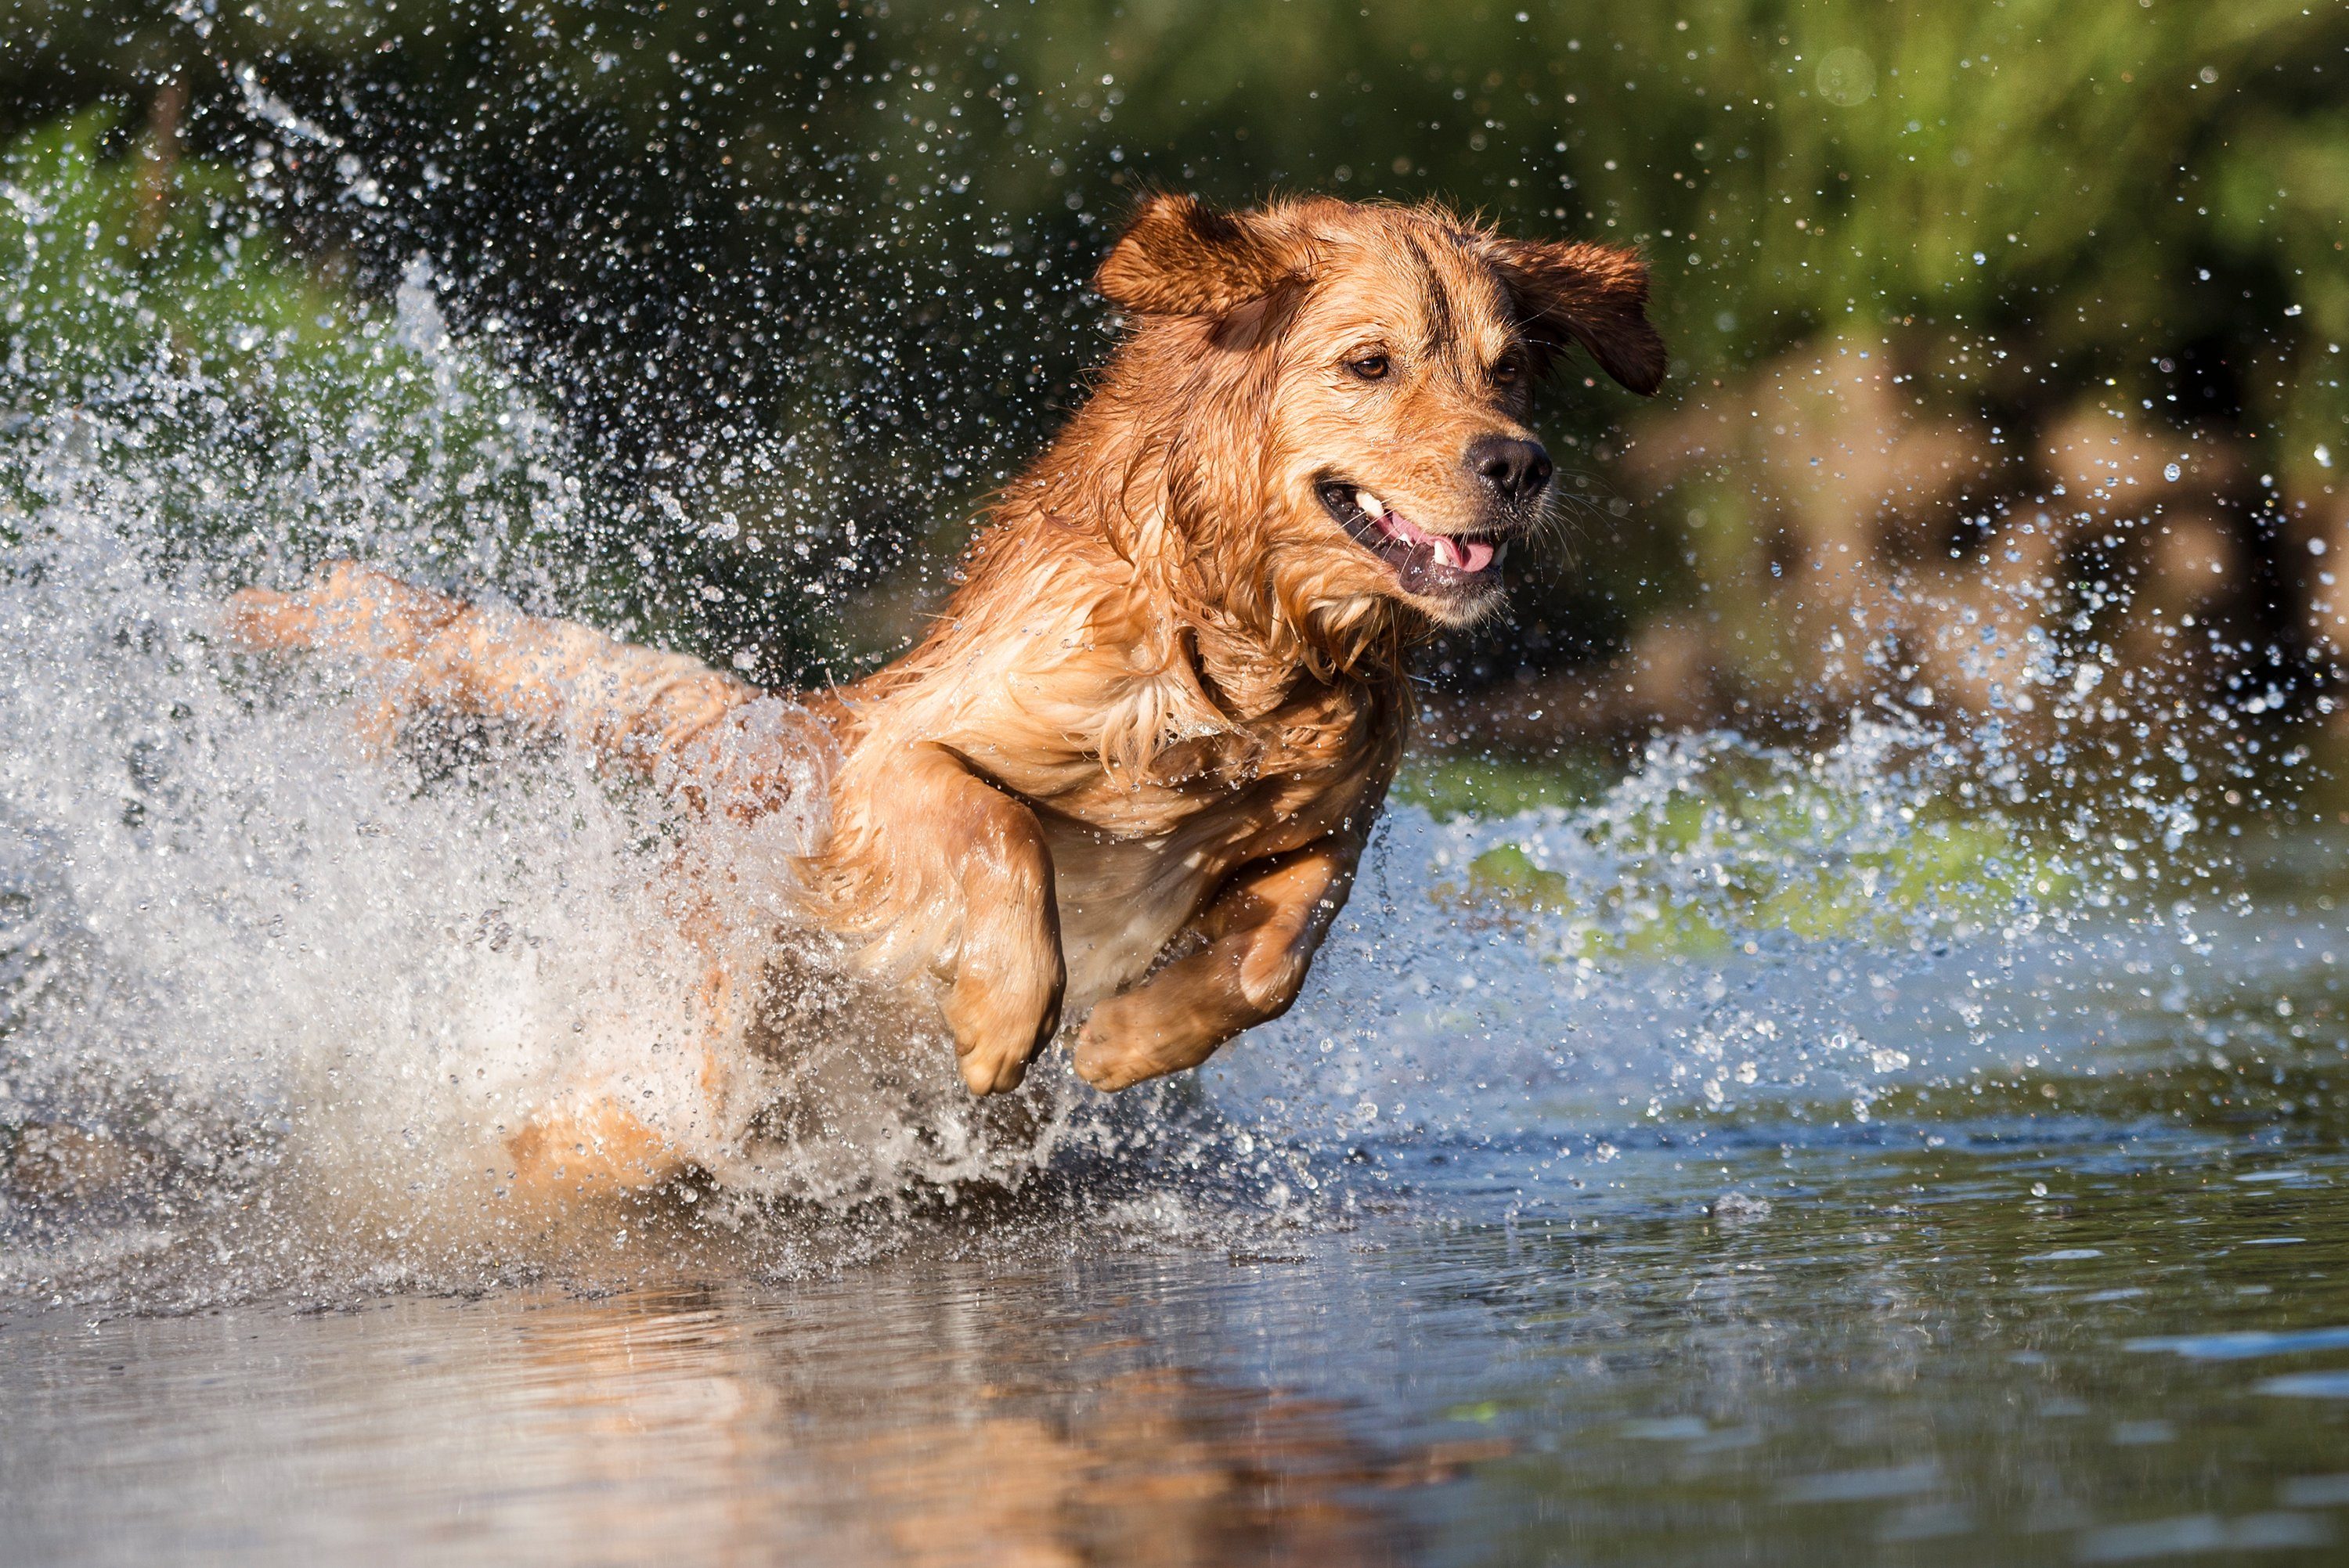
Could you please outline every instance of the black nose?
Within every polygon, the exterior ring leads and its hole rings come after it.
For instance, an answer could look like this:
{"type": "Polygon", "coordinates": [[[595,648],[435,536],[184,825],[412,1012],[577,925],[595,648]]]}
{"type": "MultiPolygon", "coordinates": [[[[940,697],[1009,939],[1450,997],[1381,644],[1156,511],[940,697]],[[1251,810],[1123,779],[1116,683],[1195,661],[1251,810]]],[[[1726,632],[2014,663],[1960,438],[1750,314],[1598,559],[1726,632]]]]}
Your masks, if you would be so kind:
{"type": "Polygon", "coordinates": [[[1469,445],[1464,460],[1468,469],[1507,502],[1529,501],[1543,492],[1553,472],[1553,465],[1544,448],[1536,441],[1499,437],[1485,437],[1469,445]]]}

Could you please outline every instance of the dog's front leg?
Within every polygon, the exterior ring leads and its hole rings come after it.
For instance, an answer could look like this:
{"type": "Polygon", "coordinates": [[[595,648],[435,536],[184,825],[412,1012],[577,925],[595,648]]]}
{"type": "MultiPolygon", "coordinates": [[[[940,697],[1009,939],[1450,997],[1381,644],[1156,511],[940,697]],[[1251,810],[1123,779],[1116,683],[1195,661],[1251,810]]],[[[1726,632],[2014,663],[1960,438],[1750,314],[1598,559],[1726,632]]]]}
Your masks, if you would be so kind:
{"type": "Polygon", "coordinates": [[[806,883],[823,917],[836,929],[871,937],[878,963],[912,949],[948,982],[942,1006],[965,1082],[975,1095],[1002,1092],[1020,1085],[1029,1062],[1058,1027],[1065,979],[1052,861],[1041,825],[1030,807],[975,773],[957,754],[936,745],[916,744],[888,751],[885,763],[868,754],[842,778],[835,796],[833,840],[808,863],[806,883]]]}
{"type": "Polygon", "coordinates": [[[1096,1006],[1078,1042],[1075,1062],[1079,1074],[1099,1089],[1112,1090],[1201,1064],[1224,1042],[1253,1026],[1278,1016],[1291,1006],[1330,923],[1345,903],[1362,846],[1351,835],[1333,835],[1288,854],[1246,868],[1230,881],[1195,925],[1210,944],[1205,950],[1169,965],[1142,985],[1096,1006]]]}
{"type": "Polygon", "coordinates": [[[942,809],[931,820],[952,825],[955,841],[936,846],[954,856],[962,896],[961,934],[944,1013],[955,1039],[959,1069],[971,1092],[982,1096],[1019,1087],[1029,1063],[1057,1030],[1065,981],[1053,868],[1041,826],[1031,810],[971,773],[949,754],[921,747],[926,754],[920,789],[936,795],[942,809]]]}

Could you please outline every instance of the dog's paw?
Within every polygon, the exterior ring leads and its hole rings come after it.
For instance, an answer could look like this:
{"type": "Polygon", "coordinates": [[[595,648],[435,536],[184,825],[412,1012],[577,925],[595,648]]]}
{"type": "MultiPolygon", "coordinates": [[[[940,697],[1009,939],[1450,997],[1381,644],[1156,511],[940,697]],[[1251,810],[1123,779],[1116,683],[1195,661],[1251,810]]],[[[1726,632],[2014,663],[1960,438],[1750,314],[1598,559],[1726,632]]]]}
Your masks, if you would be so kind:
{"type": "Polygon", "coordinates": [[[954,1039],[958,1068],[969,1092],[979,1098],[1017,1088],[1024,1080],[1028,1066],[1051,1038],[1058,1026],[1063,975],[1054,948],[1049,968],[1040,964],[1012,982],[992,981],[975,969],[966,969],[945,998],[943,1011],[954,1039]]]}
{"type": "Polygon", "coordinates": [[[1096,1089],[1112,1093],[1161,1074],[1146,1052],[1123,1043],[1099,1039],[1089,1029],[1081,1037],[1074,1055],[1074,1068],[1081,1078],[1096,1089]]]}
{"type": "Polygon", "coordinates": [[[1086,1082],[1105,1092],[1113,1092],[1141,1082],[1198,1067],[1213,1055],[1217,1046],[1233,1032],[1202,1011],[1179,991],[1169,989],[1164,975],[1159,981],[1099,1004],[1081,1033],[1074,1053],[1074,1068],[1086,1082]]]}
{"type": "Polygon", "coordinates": [[[663,1185],[681,1172],[685,1165],[675,1146],[616,1101],[597,1096],[585,1096],[547,1109],[504,1139],[511,1195],[528,1205],[560,1202],[566,1194],[638,1191],[663,1185]]]}
{"type": "Polygon", "coordinates": [[[958,1069],[968,1090],[978,1098],[1018,1088],[1024,1080],[1028,1066],[1050,1037],[1051,1022],[1022,1024],[1001,1019],[983,1020],[958,1014],[951,999],[948,1006],[948,1021],[954,1034],[958,1069]]]}
{"type": "Polygon", "coordinates": [[[233,639],[254,651],[319,650],[373,658],[413,659],[425,641],[462,608],[455,602],[347,561],[333,562],[306,587],[292,593],[251,587],[230,597],[223,620],[233,639]]]}
{"type": "Polygon", "coordinates": [[[1017,1089],[1023,1082],[1031,1053],[1006,1043],[996,1045],[978,1044],[966,1049],[957,1044],[957,1067],[969,1091],[978,1098],[1017,1089]]]}
{"type": "Polygon", "coordinates": [[[1118,997],[1098,1007],[1080,1035],[1072,1061],[1077,1074],[1093,1088],[1112,1093],[1192,1064],[1167,1061],[1163,1051],[1123,1017],[1118,997]]]}

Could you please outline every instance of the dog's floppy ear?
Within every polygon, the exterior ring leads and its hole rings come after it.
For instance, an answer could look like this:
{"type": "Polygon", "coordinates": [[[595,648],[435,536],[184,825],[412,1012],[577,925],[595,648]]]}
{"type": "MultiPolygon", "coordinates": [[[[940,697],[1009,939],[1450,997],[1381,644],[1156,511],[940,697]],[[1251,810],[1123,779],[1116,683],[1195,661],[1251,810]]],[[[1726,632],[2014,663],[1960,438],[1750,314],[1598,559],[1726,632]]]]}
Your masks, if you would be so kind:
{"type": "Polygon", "coordinates": [[[1526,242],[1495,239],[1495,260],[1516,301],[1528,339],[1547,362],[1562,353],[1568,339],[1582,346],[1608,375],[1630,390],[1645,397],[1657,392],[1667,361],[1663,341],[1643,314],[1650,290],[1647,265],[1631,251],[1585,242],[1526,242]]]}
{"type": "Polygon", "coordinates": [[[1110,303],[1136,315],[1225,315],[1268,296],[1305,275],[1300,258],[1259,213],[1220,213],[1187,195],[1156,194],[1145,201],[1098,267],[1093,285],[1110,303]]]}

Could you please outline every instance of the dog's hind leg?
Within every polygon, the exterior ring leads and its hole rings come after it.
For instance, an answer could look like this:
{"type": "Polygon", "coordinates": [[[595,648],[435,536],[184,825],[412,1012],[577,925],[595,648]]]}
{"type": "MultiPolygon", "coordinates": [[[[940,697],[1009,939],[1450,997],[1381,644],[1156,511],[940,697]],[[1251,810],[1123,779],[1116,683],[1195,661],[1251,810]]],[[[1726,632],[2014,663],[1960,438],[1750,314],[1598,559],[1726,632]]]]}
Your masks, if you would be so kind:
{"type": "Polygon", "coordinates": [[[1096,1006],[1080,1037],[1074,1061],[1078,1073],[1097,1088],[1111,1090],[1199,1065],[1221,1044],[1249,1027],[1279,1016],[1294,1002],[1314,954],[1350,891],[1362,843],[1350,835],[1334,835],[1238,872],[1195,924],[1210,944],[1204,950],[1167,966],[1139,986],[1096,1006]]]}
{"type": "MultiPolygon", "coordinates": [[[[232,601],[230,629],[249,648],[316,650],[359,663],[371,706],[361,728],[372,740],[389,742],[406,713],[435,707],[543,727],[647,773],[692,807],[756,816],[788,796],[784,730],[740,723],[758,689],[687,657],[624,645],[582,625],[479,608],[346,562],[296,594],[249,589],[232,601]]],[[[740,1031],[731,968],[714,957],[694,1004],[698,1043],[655,1109],[641,1103],[642,1085],[582,1081],[558,1092],[504,1140],[513,1194],[526,1202],[574,1192],[640,1191],[667,1183],[687,1167],[688,1145],[713,1146],[733,1093],[726,1044],[740,1031]]],[[[714,955],[719,919],[689,862],[678,878],[688,896],[687,932],[714,955]]]]}
{"type": "Polygon", "coordinates": [[[694,1000],[703,1032],[680,1070],[688,1081],[672,1087],[650,1119],[629,1097],[644,1093],[634,1078],[621,1084],[585,1085],[559,1093],[503,1140],[511,1196],[526,1207],[558,1208],[574,1198],[647,1191],[665,1185],[689,1169],[691,1145],[716,1146],[731,1141],[727,1114],[736,1087],[723,1050],[740,1030],[732,977],[725,966],[711,965],[694,1000]],[[675,1125],[680,1119],[703,1126],[675,1125]]]}
{"type": "Polygon", "coordinates": [[[366,728],[378,739],[388,739],[405,713],[436,707],[544,727],[651,773],[675,769],[686,788],[716,748],[708,743],[723,720],[758,696],[758,688],[686,656],[625,645],[583,625],[477,607],[344,562],[299,593],[248,589],[232,599],[230,626],[240,642],[255,649],[311,649],[357,660],[367,670],[376,707],[366,728]]]}
{"type": "Polygon", "coordinates": [[[643,1191],[667,1184],[688,1166],[674,1140],[653,1130],[614,1095],[589,1091],[541,1109],[523,1128],[504,1138],[512,1197],[528,1208],[559,1207],[574,1193],[589,1196],[643,1191]]]}

